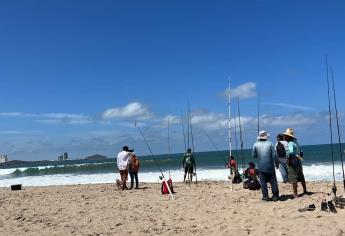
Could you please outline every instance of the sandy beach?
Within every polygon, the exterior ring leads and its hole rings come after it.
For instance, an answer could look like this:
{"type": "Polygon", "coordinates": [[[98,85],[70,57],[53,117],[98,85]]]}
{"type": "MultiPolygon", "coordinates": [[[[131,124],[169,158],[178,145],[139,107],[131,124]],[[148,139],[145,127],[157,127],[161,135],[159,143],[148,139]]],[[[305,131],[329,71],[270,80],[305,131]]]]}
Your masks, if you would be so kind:
{"type": "MultiPolygon", "coordinates": [[[[320,211],[320,198],[331,190],[332,182],[308,182],[307,186],[313,194],[309,196],[302,196],[296,199],[289,199],[292,190],[290,184],[279,184],[282,201],[274,202],[261,202],[261,191],[251,191],[242,189],[242,184],[234,186],[234,191],[230,191],[229,182],[201,182],[190,187],[181,183],[176,183],[173,188],[176,192],[175,200],[169,200],[169,196],[160,194],[160,184],[141,184],[139,190],[119,191],[114,184],[80,185],[41,187],[25,187],[20,191],[12,191],[7,188],[0,188],[0,235],[345,235],[345,209],[339,209],[337,214],[320,211]],[[298,213],[299,208],[304,207],[312,203],[316,204],[316,211],[298,213]]],[[[339,194],[343,194],[342,185],[338,184],[339,194]]]]}

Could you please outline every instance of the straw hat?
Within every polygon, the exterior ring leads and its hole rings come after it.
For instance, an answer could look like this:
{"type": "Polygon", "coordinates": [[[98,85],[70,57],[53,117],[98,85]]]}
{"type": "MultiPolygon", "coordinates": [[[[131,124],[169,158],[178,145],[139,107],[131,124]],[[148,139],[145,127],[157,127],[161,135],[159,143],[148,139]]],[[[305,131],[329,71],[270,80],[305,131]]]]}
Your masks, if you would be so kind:
{"type": "Polygon", "coordinates": [[[259,132],[259,136],[257,137],[257,141],[258,140],[262,139],[267,140],[270,135],[265,131],[263,130],[259,132]]]}
{"type": "Polygon", "coordinates": [[[287,128],[285,132],[285,133],[282,134],[287,135],[293,138],[295,138],[294,134],[294,130],[291,128],[287,128]]]}

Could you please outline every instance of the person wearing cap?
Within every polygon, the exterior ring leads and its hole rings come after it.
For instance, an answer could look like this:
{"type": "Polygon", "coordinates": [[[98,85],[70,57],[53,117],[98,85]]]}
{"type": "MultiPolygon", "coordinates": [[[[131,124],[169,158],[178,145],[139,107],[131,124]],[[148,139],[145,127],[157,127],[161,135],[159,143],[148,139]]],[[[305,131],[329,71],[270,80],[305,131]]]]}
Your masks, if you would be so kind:
{"type": "Polygon", "coordinates": [[[291,183],[293,187],[293,197],[296,198],[298,197],[297,186],[297,182],[301,182],[303,189],[303,193],[305,194],[309,193],[307,191],[306,184],[304,176],[303,171],[301,160],[303,160],[303,154],[297,141],[297,139],[294,135],[294,130],[291,128],[287,128],[285,134],[284,132],[285,138],[285,139],[288,143],[288,151],[287,155],[288,157],[287,161],[288,167],[288,177],[289,183],[291,183]]]}
{"type": "Polygon", "coordinates": [[[186,153],[184,155],[182,159],[182,167],[184,170],[184,182],[186,182],[186,177],[188,172],[189,181],[192,182],[193,172],[196,167],[194,156],[193,156],[191,148],[188,148],[186,153]]]}
{"type": "Polygon", "coordinates": [[[119,170],[121,178],[121,184],[122,190],[128,189],[126,185],[126,182],[128,178],[128,171],[127,167],[128,161],[130,157],[131,152],[135,151],[133,150],[129,150],[128,146],[123,146],[122,151],[118,153],[117,160],[117,166],[119,170]]]}
{"type": "Polygon", "coordinates": [[[269,134],[265,131],[260,131],[256,141],[253,146],[252,155],[253,157],[258,159],[258,166],[260,182],[262,194],[263,195],[262,200],[265,201],[270,201],[268,193],[267,183],[270,183],[273,195],[272,198],[273,201],[277,201],[279,198],[279,192],[275,169],[275,164],[277,161],[274,152],[274,148],[272,142],[268,141],[269,134]]]}

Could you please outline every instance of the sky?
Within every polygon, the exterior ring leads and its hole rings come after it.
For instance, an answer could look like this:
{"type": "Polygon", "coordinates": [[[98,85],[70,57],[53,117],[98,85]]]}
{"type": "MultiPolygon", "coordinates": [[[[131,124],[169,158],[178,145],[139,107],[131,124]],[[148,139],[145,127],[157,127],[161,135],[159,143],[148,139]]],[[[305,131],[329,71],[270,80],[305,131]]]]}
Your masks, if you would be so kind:
{"type": "MultiPolygon", "coordinates": [[[[293,127],[301,145],[329,143],[328,108],[325,58],[327,54],[329,65],[333,68],[341,135],[344,134],[344,112],[345,98],[342,93],[345,86],[345,40],[344,21],[345,3],[341,1],[278,1],[260,0],[222,1],[55,1],[2,1],[0,9],[0,154],[8,154],[10,160],[54,160],[65,151],[73,159],[99,154],[114,158],[124,145],[132,146],[139,155],[150,154],[137,127],[141,129],[154,154],[183,152],[185,148],[181,119],[186,129],[189,100],[195,151],[228,150],[227,118],[228,114],[227,96],[229,80],[231,84],[232,147],[236,149],[234,128],[239,138],[238,105],[240,105],[241,125],[244,147],[251,148],[257,137],[257,107],[260,100],[260,128],[269,131],[273,142],[276,134],[284,132],[286,128],[293,127]],[[216,145],[212,145],[207,134],[216,145]]],[[[334,105],[332,101],[332,111],[334,116],[334,105]]]]}

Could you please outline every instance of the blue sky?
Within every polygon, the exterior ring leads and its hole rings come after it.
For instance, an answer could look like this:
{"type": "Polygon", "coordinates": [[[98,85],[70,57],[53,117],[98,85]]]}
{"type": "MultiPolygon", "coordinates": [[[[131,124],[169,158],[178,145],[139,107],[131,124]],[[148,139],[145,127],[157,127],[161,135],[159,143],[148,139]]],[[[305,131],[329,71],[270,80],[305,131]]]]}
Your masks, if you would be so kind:
{"type": "Polygon", "coordinates": [[[241,113],[245,148],[251,147],[256,137],[257,93],[261,93],[261,126],[273,135],[290,127],[294,127],[301,144],[329,143],[329,134],[327,120],[327,87],[325,79],[325,54],[329,55],[329,62],[334,70],[342,135],[344,131],[343,118],[345,100],[343,95],[345,68],[344,56],[345,48],[344,14],[345,4],[341,1],[247,1],[34,1],[9,1],[0,3],[0,78],[1,82],[0,105],[0,153],[7,153],[11,159],[31,160],[36,159],[54,159],[66,150],[72,158],[79,158],[98,153],[113,157],[123,145],[133,146],[140,155],[149,154],[134,124],[136,120],[148,139],[155,153],[168,153],[167,128],[167,118],[171,124],[171,142],[172,152],[182,152],[184,148],[180,117],[187,112],[188,98],[190,102],[196,151],[214,150],[204,133],[208,133],[220,149],[227,149],[227,102],[224,96],[231,75],[233,111],[237,109],[237,98],[240,97],[241,113]]]}

